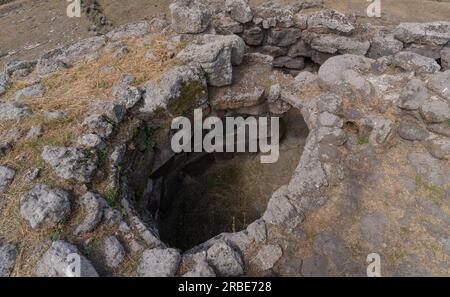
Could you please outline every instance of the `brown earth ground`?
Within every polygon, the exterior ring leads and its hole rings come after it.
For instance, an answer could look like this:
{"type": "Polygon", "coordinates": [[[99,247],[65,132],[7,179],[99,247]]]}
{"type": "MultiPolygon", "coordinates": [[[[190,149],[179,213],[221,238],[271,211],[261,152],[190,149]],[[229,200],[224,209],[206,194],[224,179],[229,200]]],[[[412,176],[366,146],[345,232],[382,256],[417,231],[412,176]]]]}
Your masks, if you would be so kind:
{"type": "MultiPolygon", "coordinates": [[[[44,52],[60,45],[72,43],[80,39],[97,34],[88,30],[91,23],[84,13],[81,18],[67,18],[66,13],[67,1],[45,0],[36,1],[30,0],[16,0],[0,6],[0,68],[9,60],[36,58],[44,52]]],[[[371,22],[382,23],[397,23],[403,21],[427,22],[441,20],[448,20],[450,15],[450,0],[433,1],[425,0],[382,0],[382,16],[380,20],[370,19],[371,22]]],[[[103,13],[111,23],[113,27],[127,23],[141,20],[168,13],[169,0],[130,0],[126,1],[114,0],[97,0],[103,13]]],[[[365,15],[365,11],[368,4],[366,0],[325,0],[325,6],[346,13],[353,13],[360,17],[363,21],[368,19],[365,15]]],[[[260,4],[268,0],[250,0],[254,4],[260,4]]],[[[292,3],[297,1],[289,0],[277,0],[281,3],[292,3]]]]}

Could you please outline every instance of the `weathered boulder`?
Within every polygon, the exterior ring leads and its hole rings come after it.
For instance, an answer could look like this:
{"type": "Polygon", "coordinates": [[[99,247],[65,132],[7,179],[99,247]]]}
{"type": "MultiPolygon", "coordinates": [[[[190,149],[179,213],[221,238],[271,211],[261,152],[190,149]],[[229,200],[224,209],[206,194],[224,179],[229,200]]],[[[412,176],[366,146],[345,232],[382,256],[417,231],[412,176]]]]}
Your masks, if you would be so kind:
{"type": "Polygon", "coordinates": [[[148,246],[158,248],[162,248],[162,249],[166,248],[166,246],[159,238],[158,230],[156,228],[152,227],[148,227],[136,216],[134,216],[130,218],[130,219],[133,229],[135,229],[139,235],[145,242],[148,246]]]}
{"type": "Polygon", "coordinates": [[[205,34],[201,36],[200,41],[202,43],[220,43],[223,47],[227,47],[231,48],[231,63],[234,65],[240,65],[243,61],[246,51],[246,47],[245,43],[242,38],[236,35],[223,35],[225,36],[210,34],[205,34]]]}
{"type": "Polygon", "coordinates": [[[311,57],[313,52],[311,46],[302,39],[300,39],[293,45],[289,48],[288,56],[293,57],[300,57],[298,56],[307,57],[311,57]]]}
{"type": "Polygon", "coordinates": [[[193,260],[195,263],[192,269],[183,275],[183,277],[216,277],[216,274],[212,268],[208,263],[206,259],[206,252],[201,252],[192,256],[193,260]]]}
{"type": "MultiPolygon", "coordinates": [[[[139,22],[131,23],[123,25],[113,30],[106,34],[106,38],[107,37],[109,41],[116,41],[122,39],[126,39],[134,37],[139,37],[143,36],[152,31],[152,27],[150,22],[146,21],[141,21],[139,22]]],[[[167,21],[165,24],[167,25],[167,21]]]]}
{"type": "Polygon", "coordinates": [[[18,255],[16,246],[12,244],[7,242],[3,239],[0,236],[0,277],[9,277],[15,265],[16,260],[17,256],[18,255]]]}
{"type": "Polygon", "coordinates": [[[55,241],[50,248],[43,256],[37,264],[34,270],[35,275],[39,277],[70,277],[77,276],[72,269],[71,263],[79,257],[80,261],[80,277],[98,277],[98,274],[90,261],[83,256],[75,246],[63,241],[55,241]]]}
{"type": "Polygon", "coordinates": [[[31,61],[25,60],[19,61],[15,60],[17,61],[11,61],[5,65],[4,72],[5,74],[11,78],[19,78],[24,77],[31,73],[36,65],[36,61],[31,61]]]}
{"type": "Polygon", "coordinates": [[[66,191],[56,188],[57,189],[52,189],[45,185],[40,184],[35,186],[31,191],[26,193],[21,197],[20,206],[20,211],[21,215],[34,230],[41,227],[53,227],[64,220],[71,210],[70,204],[69,195],[66,191]]]}
{"type": "Polygon", "coordinates": [[[429,136],[429,132],[427,130],[416,123],[407,121],[403,121],[400,125],[398,129],[398,133],[400,137],[406,140],[415,141],[421,141],[425,139],[429,136]]]}
{"type": "Polygon", "coordinates": [[[371,116],[364,118],[362,122],[364,126],[370,127],[372,130],[369,136],[369,142],[373,145],[381,145],[385,143],[388,139],[393,129],[393,122],[389,119],[382,116],[371,116]]]}
{"type": "Polygon", "coordinates": [[[231,247],[224,241],[218,241],[208,249],[207,254],[207,262],[211,265],[218,275],[224,277],[239,276],[243,274],[244,270],[243,271],[244,265],[241,256],[231,247]]]}
{"type": "Polygon", "coordinates": [[[293,45],[301,36],[301,30],[296,28],[272,28],[268,33],[266,40],[267,44],[274,46],[278,46],[281,47],[293,45]]]}
{"type": "Polygon", "coordinates": [[[253,13],[248,0],[226,0],[225,4],[225,8],[230,14],[233,19],[241,23],[246,23],[250,22],[253,18],[253,13]]]}
{"type": "Polygon", "coordinates": [[[308,136],[307,144],[305,146],[299,165],[296,169],[288,186],[288,194],[292,201],[297,205],[304,209],[310,208],[311,206],[307,198],[307,193],[317,193],[318,189],[328,185],[327,177],[319,157],[318,142],[317,136],[313,133],[308,136]]]}
{"type": "Polygon", "coordinates": [[[215,43],[208,43],[201,45],[197,45],[193,44],[189,45],[182,51],[178,54],[177,58],[186,62],[195,62],[200,64],[203,70],[207,74],[208,83],[213,86],[220,87],[226,86],[232,84],[232,78],[231,49],[228,47],[224,47],[222,43],[213,42],[215,43]]]}
{"type": "Polygon", "coordinates": [[[239,34],[243,32],[244,30],[244,26],[240,23],[229,16],[223,13],[219,13],[213,20],[212,23],[214,27],[218,34],[226,35],[233,34],[239,34]]]}
{"type": "Polygon", "coordinates": [[[427,125],[427,129],[430,131],[439,135],[450,137],[450,123],[448,122],[442,122],[444,123],[435,124],[431,124],[427,125]]]}
{"type": "Polygon", "coordinates": [[[247,228],[248,236],[256,242],[258,243],[263,242],[267,239],[267,229],[264,220],[260,219],[250,224],[247,228]]]}
{"type": "Polygon", "coordinates": [[[428,87],[435,92],[440,96],[450,102],[450,70],[447,70],[447,71],[434,74],[428,84],[428,87]]]}
{"type": "Polygon", "coordinates": [[[265,36],[264,31],[259,27],[251,27],[251,28],[244,30],[243,36],[242,36],[246,44],[253,46],[257,46],[262,44],[265,36]]]}
{"type": "Polygon", "coordinates": [[[82,125],[87,131],[88,133],[92,133],[97,135],[105,139],[109,138],[113,133],[114,127],[111,122],[107,118],[105,115],[96,113],[91,115],[90,115],[83,120],[82,125]]]}
{"type": "Polygon", "coordinates": [[[141,261],[138,268],[138,272],[139,276],[144,277],[171,277],[175,276],[179,266],[181,260],[181,256],[178,250],[172,249],[152,249],[144,251],[141,261]]]}
{"type": "Polygon", "coordinates": [[[15,144],[22,136],[22,131],[18,128],[14,129],[13,130],[0,132],[0,156],[3,156],[7,153],[13,148],[15,144]]]}
{"type": "Polygon", "coordinates": [[[318,51],[327,53],[332,54],[349,54],[365,56],[370,46],[370,41],[361,41],[355,38],[345,36],[341,36],[333,34],[314,34],[314,33],[302,37],[308,40],[312,48],[318,51]]]}
{"type": "Polygon", "coordinates": [[[100,195],[90,192],[88,192],[81,197],[81,202],[83,209],[85,215],[83,220],[79,226],[75,229],[74,234],[78,235],[83,233],[87,233],[93,231],[101,221],[104,213],[104,209],[107,207],[107,203],[100,195]]]}
{"type": "Polygon", "coordinates": [[[149,81],[146,85],[146,94],[144,98],[144,105],[141,109],[141,112],[148,113],[153,113],[158,110],[167,110],[174,115],[181,115],[197,107],[201,106],[207,102],[207,84],[202,70],[198,67],[191,65],[179,66],[172,69],[168,72],[160,79],[156,81],[149,81]]]}
{"type": "Polygon", "coordinates": [[[347,54],[330,58],[321,66],[318,73],[320,86],[325,89],[343,94],[352,96],[354,100],[360,99],[366,101],[372,99],[375,92],[372,84],[363,76],[371,70],[371,65],[376,61],[371,59],[360,56],[352,55],[347,54]]]}
{"type": "Polygon", "coordinates": [[[68,65],[71,65],[83,59],[91,57],[97,53],[106,43],[106,36],[97,36],[84,39],[76,43],[65,48],[57,49],[52,52],[47,54],[49,60],[50,59],[60,61],[68,65]]]}
{"type": "Polygon", "coordinates": [[[91,149],[104,149],[106,146],[106,144],[101,137],[96,134],[92,133],[88,133],[83,135],[79,137],[78,142],[80,145],[86,148],[91,149]]]}
{"type": "Polygon", "coordinates": [[[265,271],[273,268],[273,267],[278,261],[282,256],[282,249],[277,245],[265,245],[261,247],[256,256],[253,260],[256,264],[260,270],[265,271]]]}
{"type": "Polygon", "coordinates": [[[308,15],[300,12],[301,13],[296,13],[294,16],[294,22],[295,26],[303,30],[307,29],[308,25],[308,15]]]}
{"type": "MultiPolygon", "coordinates": [[[[447,46],[441,49],[440,54],[442,69],[445,70],[450,70],[450,46],[447,46]]],[[[0,90],[1,88],[1,83],[0,84],[0,90]]],[[[0,92],[1,94],[1,90],[0,92]]],[[[1,78],[0,80],[1,81],[1,78]]]]}
{"type": "Polygon", "coordinates": [[[343,14],[337,11],[333,10],[326,9],[310,14],[308,20],[308,29],[312,30],[327,31],[334,31],[346,34],[353,32],[355,28],[355,21],[347,17],[343,14]]]}
{"type": "Polygon", "coordinates": [[[391,35],[387,36],[377,36],[372,39],[371,43],[370,48],[367,55],[369,58],[376,59],[381,57],[393,55],[403,50],[403,43],[396,39],[391,35]]]}
{"type": "Polygon", "coordinates": [[[283,114],[287,112],[291,109],[291,105],[281,99],[281,95],[282,89],[280,84],[275,84],[270,87],[268,93],[267,98],[267,102],[269,106],[269,109],[271,113],[279,115],[283,114]]]}
{"type": "Polygon", "coordinates": [[[60,71],[67,68],[68,66],[63,61],[58,58],[49,58],[45,55],[38,60],[36,68],[39,75],[44,76],[53,73],[57,71],[60,71]]]}
{"type": "Polygon", "coordinates": [[[399,107],[403,109],[410,110],[417,110],[425,101],[428,97],[428,91],[424,84],[421,80],[417,79],[413,79],[409,81],[405,88],[403,89],[399,99],[399,107]]]}
{"type": "Polygon", "coordinates": [[[433,157],[438,158],[436,159],[450,160],[450,139],[443,137],[439,137],[427,141],[424,145],[433,157]]]}
{"type": "Polygon", "coordinates": [[[127,112],[126,104],[127,103],[123,104],[120,102],[104,101],[100,100],[95,102],[90,106],[90,111],[93,113],[104,115],[107,119],[115,124],[120,124],[124,118],[127,112]]]}
{"type": "Polygon", "coordinates": [[[404,49],[404,51],[413,52],[422,56],[423,56],[436,60],[440,59],[440,52],[442,48],[442,46],[438,45],[416,44],[411,44],[404,49]]]}
{"type": "Polygon", "coordinates": [[[67,117],[67,115],[64,111],[60,111],[56,110],[58,111],[48,111],[44,112],[44,115],[47,120],[54,121],[61,120],[67,117]]]}
{"type": "Polygon", "coordinates": [[[39,168],[30,168],[30,169],[26,171],[24,175],[24,179],[28,182],[31,182],[36,180],[39,176],[41,172],[41,169],[39,168]]]}
{"type": "Polygon", "coordinates": [[[106,265],[110,268],[114,269],[120,266],[124,260],[126,255],[126,253],[122,245],[119,241],[115,236],[109,236],[104,238],[104,251],[106,263],[106,265]]]}
{"type": "Polygon", "coordinates": [[[6,93],[7,88],[10,86],[10,82],[9,77],[6,73],[0,73],[0,96],[1,96],[5,93],[6,93]]]}
{"type": "Polygon", "coordinates": [[[269,201],[267,208],[263,216],[263,220],[268,224],[279,225],[283,226],[289,229],[293,229],[303,222],[304,218],[298,212],[289,200],[286,195],[287,191],[287,187],[282,187],[274,193],[269,201]]]}
{"type": "Polygon", "coordinates": [[[112,93],[113,97],[114,96],[118,103],[123,104],[128,109],[133,108],[142,98],[142,93],[138,88],[131,85],[127,83],[120,83],[120,84],[113,86],[112,93]]]}
{"type": "Polygon", "coordinates": [[[434,73],[440,70],[441,67],[437,63],[436,61],[430,58],[422,56],[412,52],[407,52],[403,51],[394,55],[393,64],[407,71],[414,71],[418,75],[434,73]]]}
{"type": "Polygon", "coordinates": [[[446,102],[438,100],[434,100],[436,101],[428,101],[423,104],[420,108],[420,113],[427,123],[439,123],[450,120],[450,108],[448,104],[446,102]]]}
{"type": "Polygon", "coordinates": [[[213,108],[217,110],[232,109],[255,106],[261,104],[265,99],[265,89],[264,87],[272,69],[271,63],[267,62],[254,62],[246,56],[246,58],[243,64],[233,69],[233,78],[234,82],[231,86],[220,88],[211,88],[210,93],[210,103],[213,108]]]}
{"type": "Polygon", "coordinates": [[[260,5],[252,7],[254,15],[253,22],[258,25],[262,25],[264,29],[272,28],[277,26],[281,28],[287,28],[295,26],[294,18],[295,14],[299,11],[300,7],[293,5],[283,5],[278,3],[272,2],[268,2],[260,5]]]}
{"type": "Polygon", "coordinates": [[[40,125],[35,125],[37,126],[32,126],[25,137],[28,140],[36,139],[37,138],[41,136],[42,136],[43,132],[42,126],[40,125]]]}
{"type": "Polygon", "coordinates": [[[395,37],[405,43],[409,43],[442,45],[446,44],[450,39],[450,22],[440,21],[442,22],[420,23],[402,23],[396,28],[395,33],[395,37]]]}
{"type": "Polygon", "coordinates": [[[41,97],[45,94],[45,87],[40,83],[33,85],[22,89],[16,92],[15,96],[17,101],[18,100],[30,98],[41,97]]]}
{"type": "Polygon", "coordinates": [[[363,74],[369,72],[371,68],[371,65],[376,61],[371,59],[355,55],[346,54],[330,58],[320,67],[318,74],[321,85],[331,90],[335,87],[343,84],[345,81],[344,75],[346,71],[352,71],[352,73],[358,73],[363,74]]]}
{"type": "Polygon", "coordinates": [[[14,179],[15,175],[16,175],[16,171],[12,168],[8,166],[0,166],[0,194],[2,194],[7,191],[10,185],[14,179]]]}
{"type": "Polygon", "coordinates": [[[184,34],[195,34],[204,32],[208,27],[210,23],[210,16],[209,12],[206,7],[205,7],[196,1],[187,0],[179,1],[174,2],[169,6],[171,14],[172,22],[172,27],[177,33],[184,34]]]}
{"type": "Polygon", "coordinates": [[[319,143],[324,144],[329,144],[337,146],[343,145],[347,140],[347,136],[344,130],[340,128],[334,127],[320,127],[317,132],[317,139],[319,143]]]}
{"type": "Polygon", "coordinates": [[[74,179],[80,182],[89,182],[92,178],[94,173],[97,168],[97,156],[88,154],[87,152],[79,148],[63,147],[45,146],[41,156],[52,168],[57,176],[67,180],[74,179]]]}
{"type": "Polygon", "coordinates": [[[16,120],[30,116],[32,113],[31,108],[27,105],[18,101],[4,100],[0,100],[0,122],[3,121],[16,120]]]}
{"type": "Polygon", "coordinates": [[[13,244],[6,242],[1,236],[0,239],[0,277],[8,277],[10,276],[15,264],[16,264],[17,252],[17,247],[13,244]]]}
{"type": "Polygon", "coordinates": [[[333,114],[326,111],[319,114],[319,121],[320,125],[324,127],[335,128],[342,128],[343,124],[343,119],[340,117],[334,114],[333,114]]]}

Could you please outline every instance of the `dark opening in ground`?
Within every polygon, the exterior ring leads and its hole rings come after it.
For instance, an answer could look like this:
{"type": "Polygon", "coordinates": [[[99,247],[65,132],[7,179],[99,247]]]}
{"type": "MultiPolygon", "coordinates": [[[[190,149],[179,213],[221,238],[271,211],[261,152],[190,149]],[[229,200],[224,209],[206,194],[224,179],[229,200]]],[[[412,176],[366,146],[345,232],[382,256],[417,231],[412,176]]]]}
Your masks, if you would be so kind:
{"type": "Polygon", "coordinates": [[[236,232],[244,229],[251,223],[262,216],[273,192],[283,185],[287,184],[299,162],[308,133],[307,125],[298,111],[293,110],[281,118],[284,131],[280,144],[280,154],[278,162],[271,164],[260,164],[260,153],[234,153],[188,154],[178,155],[171,161],[169,166],[156,173],[154,177],[160,180],[162,196],[158,211],[160,236],[162,240],[171,246],[183,250],[187,250],[223,232],[236,232]]]}

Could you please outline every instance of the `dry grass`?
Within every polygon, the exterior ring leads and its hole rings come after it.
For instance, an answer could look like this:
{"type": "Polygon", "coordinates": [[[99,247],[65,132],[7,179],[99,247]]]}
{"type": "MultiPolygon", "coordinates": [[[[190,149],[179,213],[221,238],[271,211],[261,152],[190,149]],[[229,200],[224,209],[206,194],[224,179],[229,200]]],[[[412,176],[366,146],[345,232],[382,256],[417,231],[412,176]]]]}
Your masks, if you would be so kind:
{"type": "MultiPolygon", "coordinates": [[[[112,59],[112,53],[105,50],[94,60],[81,62],[66,70],[55,73],[41,80],[47,91],[42,98],[25,99],[24,102],[30,105],[33,111],[33,115],[22,120],[5,122],[0,124],[0,132],[10,131],[16,128],[20,129],[22,137],[18,140],[13,149],[0,159],[0,163],[9,165],[17,170],[16,178],[7,192],[1,197],[0,210],[0,232],[7,240],[18,244],[19,254],[13,274],[17,276],[23,276],[32,275],[32,269],[39,258],[50,245],[52,240],[63,239],[70,239],[71,242],[81,243],[88,237],[76,237],[72,235],[73,229],[83,218],[82,211],[76,203],[76,198],[82,193],[77,184],[71,181],[63,181],[57,178],[41,158],[41,153],[44,146],[48,145],[67,146],[74,145],[79,136],[83,133],[82,122],[89,110],[89,105],[98,100],[114,100],[111,93],[113,85],[119,82],[123,73],[128,73],[136,77],[136,85],[140,85],[151,79],[156,79],[169,67],[177,61],[167,58],[165,49],[166,43],[162,37],[152,36],[142,40],[127,40],[129,53],[119,59],[112,59]],[[20,198],[22,194],[31,189],[33,185],[24,179],[25,172],[31,168],[41,168],[41,173],[36,183],[42,183],[71,190],[73,194],[72,215],[61,225],[51,229],[31,230],[20,216],[20,198]],[[25,136],[31,127],[41,125],[44,134],[36,139],[26,141],[25,136]],[[48,120],[44,115],[45,111],[65,111],[67,117],[61,120],[48,120]],[[151,48],[155,50],[161,61],[156,63],[145,57],[145,52],[151,48]]],[[[28,85],[27,81],[17,81],[3,98],[13,98],[16,91],[28,85]]],[[[100,238],[109,231],[100,229],[99,234],[91,235],[100,238]]]]}

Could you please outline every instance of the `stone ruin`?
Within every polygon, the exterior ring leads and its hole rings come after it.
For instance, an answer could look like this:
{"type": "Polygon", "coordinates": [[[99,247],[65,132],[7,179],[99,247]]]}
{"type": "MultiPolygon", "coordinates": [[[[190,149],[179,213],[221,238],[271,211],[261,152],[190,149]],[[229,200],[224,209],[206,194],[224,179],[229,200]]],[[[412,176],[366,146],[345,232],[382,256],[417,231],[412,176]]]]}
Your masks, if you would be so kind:
{"type": "MultiPolygon", "coordinates": [[[[281,275],[291,276],[334,275],[360,276],[365,274],[365,262],[359,262],[345,240],[327,229],[311,231],[307,224],[340,199],[351,199],[339,192],[363,165],[367,155],[361,154],[361,146],[370,147],[363,153],[380,155],[389,154],[398,146],[414,146],[413,151],[403,151],[415,171],[438,188],[444,209],[449,208],[450,108],[450,22],[404,23],[392,28],[370,25],[336,11],[321,8],[321,1],[310,1],[288,6],[271,4],[251,8],[247,0],[181,0],[171,3],[171,20],[157,19],[126,25],[105,35],[83,40],[76,44],[49,52],[36,61],[22,61],[8,64],[0,77],[0,95],[5,94],[12,82],[33,72],[42,77],[65,69],[106,50],[119,57],[129,51],[119,42],[159,33],[176,46],[170,48],[167,54],[178,62],[156,79],[148,81],[142,87],[133,85],[133,77],[126,75],[112,89],[113,103],[105,102],[91,109],[82,122],[83,135],[69,146],[45,146],[41,158],[59,179],[72,181],[76,190],[53,188],[40,182],[20,198],[20,215],[31,229],[50,228],[64,221],[74,209],[70,199],[76,199],[84,216],[72,233],[80,237],[107,228],[104,244],[105,263],[92,263],[88,255],[82,256],[82,276],[106,275],[123,264],[126,257],[138,257],[138,267],[130,274],[142,276],[202,276],[281,275]],[[170,149],[170,120],[179,115],[191,115],[194,108],[201,108],[205,113],[221,117],[278,115],[286,121],[286,129],[303,125],[304,147],[298,152],[298,162],[289,173],[289,180],[267,196],[263,209],[236,230],[221,230],[208,234],[208,226],[179,226],[193,205],[186,205],[176,211],[183,213],[164,219],[177,203],[177,197],[195,181],[183,175],[187,169],[203,173],[212,165],[211,156],[188,154],[175,155],[170,149]],[[102,195],[92,190],[94,183],[98,183],[98,152],[111,148],[103,179],[119,198],[120,209],[111,206],[102,195]],[[127,118],[132,120],[124,137],[117,138],[119,127],[127,118]],[[312,240],[301,257],[294,254],[299,245],[312,240]],[[203,233],[194,238],[185,232],[196,229],[203,233]],[[81,193],[77,198],[68,192],[81,193]]],[[[82,254],[77,246],[62,240],[55,240],[37,262],[32,272],[39,276],[63,276],[67,265],[67,254],[82,254]]],[[[21,99],[42,96],[46,90],[38,83],[16,92],[16,100],[0,100],[0,121],[21,120],[36,112],[21,99]]],[[[384,213],[374,212],[361,217],[362,241],[382,250],[389,222],[384,213]]],[[[424,209],[439,220],[430,236],[442,246],[444,264],[450,258],[448,225],[450,217],[445,210],[428,205],[424,209]]],[[[447,274],[448,265],[435,272],[421,264],[414,272],[410,260],[388,268],[390,275],[447,274]]],[[[5,240],[0,250],[5,256],[0,265],[2,275],[8,275],[14,266],[16,254],[5,240]]],[[[2,166],[0,173],[0,191],[5,192],[15,179],[17,168],[2,166]]],[[[0,152],[7,154],[15,144],[3,143],[0,152]]],[[[159,59],[149,51],[148,59],[159,59]]],[[[46,116],[60,117],[54,112],[46,116]]],[[[345,204],[346,211],[354,206],[345,204]]]]}

